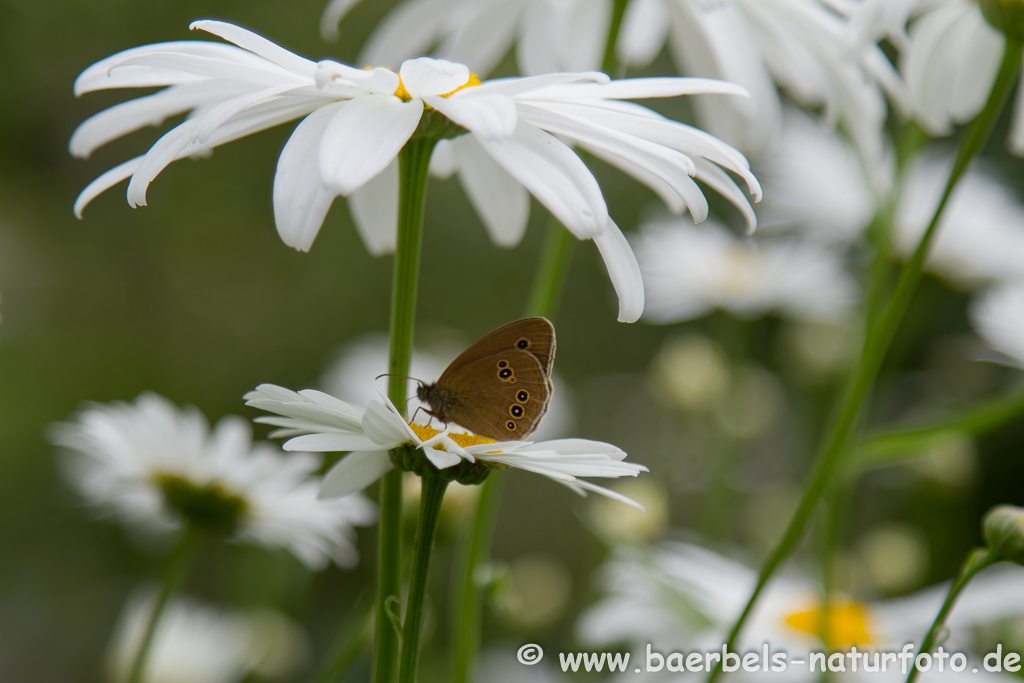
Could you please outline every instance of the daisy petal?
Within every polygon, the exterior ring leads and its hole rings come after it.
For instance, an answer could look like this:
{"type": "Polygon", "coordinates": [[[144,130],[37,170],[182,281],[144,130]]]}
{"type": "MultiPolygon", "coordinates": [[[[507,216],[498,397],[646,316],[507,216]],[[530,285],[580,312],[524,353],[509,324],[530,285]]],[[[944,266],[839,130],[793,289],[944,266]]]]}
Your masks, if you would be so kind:
{"type": "Polygon", "coordinates": [[[377,444],[370,439],[360,434],[326,433],[314,433],[295,437],[286,442],[283,446],[284,451],[341,452],[372,449],[377,448],[377,444]]]}
{"type": "Polygon", "coordinates": [[[276,227],[281,238],[287,245],[304,252],[309,250],[315,239],[335,196],[321,185],[319,170],[319,151],[324,132],[332,117],[343,104],[323,106],[308,116],[298,125],[286,144],[279,158],[273,186],[273,203],[276,227]]]}
{"type": "Polygon", "coordinates": [[[499,140],[478,140],[484,149],[501,167],[522,184],[572,232],[580,239],[590,238],[603,231],[608,218],[607,207],[597,182],[587,167],[570,148],[553,136],[532,125],[521,122],[514,136],[499,140]]]}
{"type": "Polygon", "coordinates": [[[379,174],[348,196],[348,206],[356,227],[368,252],[375,257],[394,252],[397,241],[399,174],[398,163],[395,159],[379,174]]]}
{"type": "Polygon", "coordinates": [[[504,138],[512,135],[515,130],[518,117],[515,102],[511,99],[501,95],[484,93],[476,94],[471,93],[464,96],[443,97],[437,96],[424,96],[424,101],[439,111],[451,120],[470,131],[475,135],[491,139],[504,138]]]}
{"type": "Polygon", "coordinates": [[[464,135],[448,143],[458,159],[459,179],[470,201],[483,221],[491,238],[497,245],[510,248],[519,244],[526,229],[529,215],[529,196],[526,190],[491,158],[470,135],[464,135]]]}
{"type": "Polygon", "coordinates": [[[422,111],[423,103],[419,100],[404,102],[396,96],[367,95],[344,103],[335,113],[324,132],[320,152],[320,173],[324,186],[338,194],[347,195],[362,186],[386,168],[397,155],[417,127],[422,111]]]}
{"type": "Polygon", "coordinates": [[[459,464],[463,459],[455,454],[444,450],[427,447],[422,449],[425,456],[433,465],[439,469],[445,469],[459,464]]]}
{"type": "Polygon", "coordinates": [[[340,22],[353,6],[362,1],[360,0],[331,0],[322,14],[319,27],[321,36],[328,42],[334,42],[340,37],[339,26],[340,22]]]}
{"type": "Polygon", "coordinates": [[[328,471],[321,484],[318,495],[318,499],[329,499],[347,496],[362,490],[377,480],[393,468],[388,452],[380,451],[354,451],[345,456],[328,471]]]}
{"type": "Polygon", "coordinates": [[[289,70],[296,73],[301,73],[312,78],[315,72],[316,64],[295,54],[252,32],[225,22],[206,20],[193,22],[190,26],[191,30],[202,30],[218,36],[289,70]]]}
{"type": "Polygon", "coordinates": [[[95,197],[123,180],[131,177],[144,157],[136,157],[117,166],[105,172],[88,184],[76,198],[73,208],[74,214],[77,218],[81,219],[85,208],[95,197]]]}
{"type": "Polygon", "coordinates": [[[645,295],[642,274],[637,260],[624,235],[610,218],[607,229],[593,239],[603,258],[611,280],[619,299],[619,308],[618,321],[623,322],[636,322],[643,312],[645,295]]]}
{"type": "Polygon", "coordinates": [[[467,84],[470,78],[470,71],[465,65],[445,60],[425,57],[403,61],[399,73],[403,85],[411,97],[418,98],[433,95],[441,95],[450,93],[467,84]]]}
{"type": "Polygon", "coordinates": [[[362,425],[364,433],[383,448],[388,449],[407,443],[419,443],[407,423],[387,406],[376,401],[370,401],[363,416],[362,425]]]}

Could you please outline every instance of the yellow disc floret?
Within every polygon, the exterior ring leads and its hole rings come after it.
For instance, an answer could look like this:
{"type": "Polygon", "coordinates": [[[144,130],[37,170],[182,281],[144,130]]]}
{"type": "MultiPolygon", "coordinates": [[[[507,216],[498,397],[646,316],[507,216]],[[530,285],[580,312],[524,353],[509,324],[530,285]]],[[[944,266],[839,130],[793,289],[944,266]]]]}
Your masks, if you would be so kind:
{"type": "MultiPolygon", "coordinates": [[[[827,626],[825,633],[827,646],[832,649],[844,648],[853,645],[867,645],[871,644],[870,627],[870,619],[867,608],[862,604],[847,601],[831,604],[828,609],[827,626]]],[[[797,630],[817,636],[822,635],[822,617],[824,610],[818,606],[811,609],[791,613],[784,619],[787,625],[797,630]]]]}
{"type": "MultiPolygon", "coordinates": [[[[448,437],[452,439],[455,443],[464,448],[482,444],[496,443],[496,440],[490,438],[467,433],[449,433],[448,437]]],[[[414,423],[410,423],[410,427],[417,436],[422,440],[426,441],[440,433],[440,431],[431,427],[414,423]]],[[[443,445],[439,444],[437,447],[443,449],[443,445]]]]}
{"type": "MultiPolygon", "coordinates": [[[[469,79],[462,85],[449,92],[441,94],[440,97],[448,97],[456,92],[465,88],[482,85],[479,78],[475,73],[470,73],[469,79]]],[[[399,83],[394,93],[394,95],[407,102],[413,99],[405,87],[399,75],[399,83]]]]}

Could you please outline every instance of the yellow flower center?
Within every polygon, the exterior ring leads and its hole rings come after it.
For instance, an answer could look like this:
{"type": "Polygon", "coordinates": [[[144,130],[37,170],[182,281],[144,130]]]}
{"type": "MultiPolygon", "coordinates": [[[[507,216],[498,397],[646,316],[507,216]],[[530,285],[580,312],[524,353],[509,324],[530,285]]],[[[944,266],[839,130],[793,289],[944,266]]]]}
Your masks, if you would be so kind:
{"type": "MultiPolygon", "coordinates": [[[[460,446],[464,448],[482,444],[496,443],[496,440],[490,438],[467,433],[449,433],[447,436],[460,446]]],[[[431,427],[414,423],[410,423],[410,427],[413,431],[421,440],[426,441],[440,433],[440,431],[431,427]]],[[[443,450],[442,444],[437,446],[443,450]]]]}
{"type": "MultiPolygon", "coordinates": [[[[839,602],[829,606],[827,619],[826,644],[830,649],[839,649],[854,645],[869,645],[872,640],[870,633],[870,616],[865,606],[855,602],[839,602]]],[[[785,617],[785,623],[794,629],[817,636],[822,634],[822,615],[824,610],[819,606],[808,610],[795,612],[785,617]]]]}
{"type": "MultiPolygon", "coordinates": [[[[481,86],[481,82],[476,74],[471,72],[467,82],[451,91],[440,95],[440,97],[448,97],[458,91],[468,87],[481,86]]],[[[394,93],[398,97],[404,101],[409,101],[413,99],[404,86],[399,75],[399,83],[394,93]]]]}

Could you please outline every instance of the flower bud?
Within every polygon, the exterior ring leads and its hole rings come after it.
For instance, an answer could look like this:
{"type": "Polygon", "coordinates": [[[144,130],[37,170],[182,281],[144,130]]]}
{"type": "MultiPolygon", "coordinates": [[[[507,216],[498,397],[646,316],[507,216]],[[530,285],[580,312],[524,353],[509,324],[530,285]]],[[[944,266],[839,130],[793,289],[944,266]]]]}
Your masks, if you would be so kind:
{"type": "Polygon", "coordinates": [[[983,532],[985,540],[991,552],[1002,559],[1024,565],[1024,508],[1008,505],[1000,505],[989,511],[983,521],[983,532]]]}
{"type": "Polygon", "coordinates": [[[1012,40],[1024,43],[1024,0],[978,0],[983,14],[989,24],[1012,40]]]}

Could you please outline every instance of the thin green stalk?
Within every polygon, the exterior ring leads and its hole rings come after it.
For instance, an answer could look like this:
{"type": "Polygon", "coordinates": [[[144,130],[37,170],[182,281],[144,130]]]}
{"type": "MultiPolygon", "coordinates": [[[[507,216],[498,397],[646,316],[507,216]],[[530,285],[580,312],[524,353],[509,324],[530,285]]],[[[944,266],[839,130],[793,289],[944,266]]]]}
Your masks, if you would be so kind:
{"type": "Polygon", "coordinates": [[[350,670],[363,648],[368,638],[373,617],[373,601],[363,598],[353,611],[356,615],[355,619],[347,620],[320,667],[312,679],[313,683],[333,683],[339,680],[350,670]]]}
{"type": "MultiPolygon", "coordinates": [[[[918,653],[930,653],[935,646],[945,628],[946,621],[956,602],[959,595],[973,577],[981,570],[999,560],[995,552],[989,549],[980,549],[975,550],[968,556],[927,634],[918,653]]],[[[917,676],[918,672],[915,658],[915,665],[911,667],[905,683],[913,683],[917,676]]]]}
{"type": "Polygon", "coordinates": [[[489,557],[495,519],[503,487],[504,478],[500,472],[493,472],[481,486],[472,523],[459,543],[452,592],[453,597],[452,612],[455,619],[453,626],[453,660],[451,676],[452,683],[466,683],[473,679],[472,671],[480,644],[481,593],[476,583],[476,569],[489,557]]]}
{"type": "Polygon", "coordinates": [[[849,505],[850,482],[840,478],[833,482],[831,494],[826,497],[826,508],[824,518],[821,525],[819,555],[822,583],[821,613],[818,631],[818,636],[828,650],[832,639],[830,614],[835,592],[835,551],[841,542],[849,505]]]}
{"type": "Polygon", "coordinates": [[[129,683],[140,683],[144,680],[146,664],[155,639],[156,632],[170,598],[180,587],[186,575],[200,538],[200,533],[190,526],[186,526],[175,548],[166,559],[161,576],[161,587],[157,600],[149,617],[143,637],[131,668],[129,683]]]}
{"type": "MultiPolygon", "coordinates": [[[[865,397],[873,384],[923,273],[923,267],[943,211],[955,186],[963,174],[970,160],[980,151],[990,132],[1020,69],[1021,44],[1008,40],[1001,67],[985,107],[972,124],[964,139],[939,204],[914,253],[903,267],[888,303],[876,321],[869,326],[860,357],[851,369],[815,466],[796,512],[781,539],[765,560],[752,595],[729,633],[727,647],[734,652],[740,634],[764,587],[780,564],[796,547],[819,501],[832,480],[858,420],[865,397]]],[[[712,683],[721,674],[720,660],[709,676],[708,683],[712,683]]]]}
{"type": "Polygon", "coordinates": [[[438,520],[444,495],[448,482],[440,477],[434,469],[428,466],[424,470],[421,480],[422,485],[420,511],[409,588],[408,605],[405,611],[402,632],[402,643],[399,668],[398,683],[415,683],[418,664],[420,635],[430,562],[438,520]]]}
{"type": "MultiPolygon", "coordinates": [[[[398,213],[398,232],[395,259],[391,309],[388,396],[398,409],[404,412],[407,398],[406,379],[410,363],[415,315],[427,173],[431,154],[437,140],[428,138],[414,138],[408,142],[399,154],[400,182],[398,213]]],[[[378,588],[376,600],[376,639],[373,674],[373,683],[390,683],[394,680],[398,650],[398,638],[388,614],[388,600],[400,597],[402,472],[396,467],[381,479],[378,563],[378,588]]]]}
{"type": "MultiPolygon", "coordinates": [[[[481,617],[481,596],[475,581],[476,569],[488,560],[490,545],[504,478],[499,472],[493,472],[483,484],[471,527],[461,540],[456,561],[454,600],[453,651],[451,677],[452,683],[467,683],[472,680],[472,671],[479,650],[481,617]]],[[[564,226],[552,218],[526,307],[526,315],[554,318],[561,300],[575,247],[575,239],[564,226]]],[[[619,68],[614,49],[629,0],[614,0],[601,70],[610,75],[619,68]]]]}
{"type": "Polygon", "coordinates": [[[867,466],[896,462],[932,447],[963,436],[976,436],[984,434],[1006,424],[1024,414],[1024,387],[1017,387],[1006,394],[983,401],[953,416],[912,428],[889,429],[870,435],[856,451],[856,465],[867,466]]]}
{"type": "Polygon", "coordinates": [[[623,19],[629,0],[614,0],[609,26],[609,30],[605,45],[601,69],[605,73],[614,77],[622,77],[617,72],[620,66],[615,51],[615,47],[621,27],[623,19]]]}

